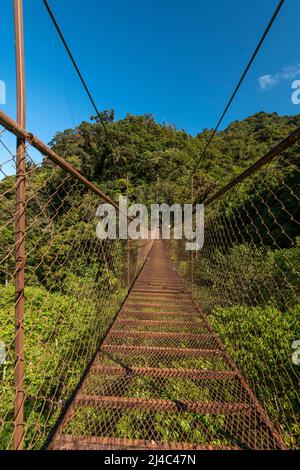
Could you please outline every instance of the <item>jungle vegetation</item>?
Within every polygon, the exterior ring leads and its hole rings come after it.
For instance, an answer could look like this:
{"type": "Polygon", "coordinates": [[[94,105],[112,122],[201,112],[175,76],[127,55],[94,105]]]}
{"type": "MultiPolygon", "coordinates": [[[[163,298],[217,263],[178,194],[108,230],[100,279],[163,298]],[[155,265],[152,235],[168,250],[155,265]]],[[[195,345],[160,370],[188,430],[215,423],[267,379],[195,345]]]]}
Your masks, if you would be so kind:
{"type": "MultiPolygon", "coordinates": [[[[294,145],[265,171],[246,181],[226,204],[226,220],[209,229],[221,241],[212,244],[195,258],[196,296],[234,359],[275,423],[281,426],[287,446],[299,446],[299,399],[297,389],[299,366],[292,365],[288,354],[293,340],[299,339],[299,272],[300,264],[299,201],[293,196],[299,193],[299,145],[294,145]],[[230,236],[223,235],[229,226],[231,231],[230,236]]],[[[122,280],[124,249],[116,243],[112,249],[103,243],[102,251],[107,267],[100,266],[92,241],[94,230],[91,211],[96,210],[96,202],[85,189],[76,187],[69,181],[62,188],[63,172],[47,159],[40,162],[27,161],[29,195],[38,195],[38,200],[29,197],[27,223],[31,228],[27,243],[27,280],[26,297],[28,304],[25,327],[29,337],[27,345],[26,412],[32,427],[25,443],[40,446],[58,415],[62,405],[80,378],[81,374],[113,319],[127,291],[122,280]],[[95,321],[99,332],[94,335],[95,321]],[[98,295],[106,289],[106,297],[98,295]]],[[[100,122],[94,117],[74,128],[56,133],[49,145],[117,202],[118,194],[126,194],[126,175],[128,175],[130,201],[150,204],[154,202],[178,203],[190,202],[190,189],[186,187],[190,174],[213,131],[206,128],[194,137],[172,125],[157,123],[152,115],[137,116],[130,114],[118,121],[114,121],[114,112],[109,110],[102,113],[110,139],[106,135],[100,122]]],[[[300,116],[282,116],[260,112],[241,121],[232,122],[226,129],[218,132],[194,176],[195,202],[201,203],[263,155],[268,150],[300,125],[300,116]]],[[[9,176],[0,180],[0,200],[1,234],[0,257],[2,261],[0,269],[0,341],[12,346],[14,335],[14,306],[12,279],[14,260],[10,250],[14,243],[14,226],[11,219],[15,205],[14,176],[9,176]]],[[[0,447],[8,446],[12,423],[13,375],[13,353],[8,349],[6,362],[0,365],[1,378],[4,389],[0,418],[5,424],[0,447]]],[[[188,281],[190,274],[188,259],[172,246],[172,257],[177,261],[181,275],[188,281]]],[[[120,424],[120,437],[131,433],[129,421],[120,424]]],[[[160,416],[161,435],[168,439],[167,427],[160,416]]],[[[188,434],[188,417],[182,426],[188,434]]],[[[217,205],[213,217],[219,216],[217,205]]]]}

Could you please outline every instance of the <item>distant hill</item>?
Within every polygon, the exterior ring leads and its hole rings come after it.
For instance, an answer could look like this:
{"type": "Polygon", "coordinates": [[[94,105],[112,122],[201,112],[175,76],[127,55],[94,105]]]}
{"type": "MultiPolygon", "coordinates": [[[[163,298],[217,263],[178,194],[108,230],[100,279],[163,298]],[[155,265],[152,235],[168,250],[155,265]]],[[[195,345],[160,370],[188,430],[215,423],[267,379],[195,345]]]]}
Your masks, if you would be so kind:
{"type": "MultiPolygon", "coordinates": [[[[97,122],[84,122],[76,128],[57,133],[51,143],[54,149],[80,169],[86,177],[100,184],[113,195],[117,192],[124,190],[125,175],[129,174],[130,182],[135,189],[136,197],[150,201],[157,196],[157,186],[162,200],[180,199],[190,171],[201,154],[213,130],[204,130],[195,137],[171,125],[157,124],[151,115],[136,116],[129,114],[123,119],[113,123],[113,112],[105,112],[104,116],[109,116],[107,124],[108,131],[118,150],[117,154],[107,139],[101,125],[97,122]]],[[[216,187],[225,183],[260,157],[269,149],[300,125],[300,115],[290,116],[280,116],[276,113],[259,112],[241,121],[234,121],[225,130],[218,132],[196,174],[199,200],[212,193],[216,187]]],[[[287,163],[298,161],[298,146],[289,150],[287,163]]]]}

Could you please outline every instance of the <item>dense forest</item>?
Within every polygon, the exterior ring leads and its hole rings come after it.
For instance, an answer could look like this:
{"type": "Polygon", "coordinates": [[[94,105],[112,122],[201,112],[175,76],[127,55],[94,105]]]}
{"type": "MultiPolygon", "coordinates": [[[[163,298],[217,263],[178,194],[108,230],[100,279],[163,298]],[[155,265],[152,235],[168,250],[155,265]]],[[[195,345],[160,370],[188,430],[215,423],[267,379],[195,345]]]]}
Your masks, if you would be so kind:
{"type": "MultiPolygon", "coordinates": [[[[111,138],[107,139],[102,126],[99,122],[84,122],[76,128],[57,133],[50,144],[55,150],[74,165],[89,179],[96,182],[113,195],[124,190],[124,176],[128,173],[132,189],[133,200],[150,201],[156,200],[157,184],[159,185],[159,198],[167,202],[180,202],[183,198],[182,191],[187,182],[187,177],[204,149],[213,130],[206,129],[194,137],[182,130],[178,130],[174,126],[158,124],[151,115],[135,116],[129,114],[123,119],[113,123],[114,113],[106,111],[102,116],[111,138]],[[112,148],[111,141],[115,144],[112,148]]],[[[300,115],[290,117],[260,112],[242,121],[232,122],[224,131],[218,132],[195,176],[197,189],[197,202],[202,201],[214,192],[216,188],[224,184],[251,164],[298,126],[300,122],[300,115]]],[[[293,147],[287,156],[288,162],[293,163],[297,156],[297,149],[293,147]]]]}
{"type": "MultiPolygon", "coordinates": [[[[202,253],[196,255],[194,260],[195,294],[219,334],[276,425],[281,428],[287,445],[293,447],[300,441],[298,388],[299,368],[290,365],[289,353],[292,340],[299,339],[299,300],[296,294],[299,280],[300,253],[299,238],[299,177],[299,145],[295,145],[258,174],[246,181],[222,202],[223,218],[218,203],[207,214],[207,244],[202,253]]],[[[85,188],[74,184],[47,158],[38,165],[27,158],[27,222],[29,229],[27,243],[27,329],[31,332],[28,340],[27,411],[29,421],[42,423],[29,434],[28,441],[40,446],[58,414],[62,403],[77,383],[86,364],[86,349],[91,358],[127,291],[124,282],[124,246],[117,241],[113,246],[103,243],[101,247],[104,263],[100,263],[94,240],[94,219],[97,201],[85,188]],[[99,332],[94,336],[95,320],[99,332]],[[99,304],[104,314],[99,319],[99,304]],[[38,401],[37,396],[49,398],[38,401]],[[108,288],[103,298],[104,286],[108,288]],[[88,349],[85,338],[89,338],[88,349]]],[[[189,175],[213,132],[207,128],[194,137],[170,125],[158,124],[151,115],[135,116],[130,114],[115,123],[113,110],[102,113],[110,139],[97,118],[56,134],[50,144],[52,148],[115,200],[126,191],[126,174],[129,178],[130,201],[150,204],[154,202],[190,202],[189,175]]],[[[195,202],[201,203],[259,158],[268,150],[300,125],[300,116],[282,116],[260,112],[242,121],[232,122],[225,130],[218,132],[194,176],[195,202]]],[[[8,344],[13,343],[13,259],[10,249],[14,242],[14,228],[10,218],[14,211],[14,177],[10,176],[0,180],[0,190],[5,196],[0,199],[1,230],[0,260],[4,260],[0,267],[0,309],[1,340],[8,344]]],[[[7,423],[5,442],[11,428],[10,404],[12,400],[13,355],[9,352],[7,364],[0,366],[7,385],[1,419],[7,423]]],[[[188,256],[172,244],[170,250],[182,276],[188,282],[191,274],[188,256]]]]}

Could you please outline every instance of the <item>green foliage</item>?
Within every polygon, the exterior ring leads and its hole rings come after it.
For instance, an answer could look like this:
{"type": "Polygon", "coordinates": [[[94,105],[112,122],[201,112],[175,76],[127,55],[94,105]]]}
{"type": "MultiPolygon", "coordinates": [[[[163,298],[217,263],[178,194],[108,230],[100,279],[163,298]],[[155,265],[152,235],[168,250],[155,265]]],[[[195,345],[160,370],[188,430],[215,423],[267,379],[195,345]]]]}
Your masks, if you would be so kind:
{"type": "MultiPolygon", "coordinates": [[[[113,191],[114,182],[128,174],[131,182],[135,188],[142,187],[147,194],[146,200],[150,201],[156,198],[157,183],[161,200],[167,202],[182,202],[182,191],[187,182],[187,176],[202,152],[212,132],[206,130],[194,137],[172,126],[156,123],[151,115],[136,116],[129,114],[124,119],[108,123],[108,129],[118,147],[119,161],[114,151],[108,144],[102,126],[98,123],[84,122],[75,129],[57,133],[52,142],[54,149],[64,157],[73,161],[76,155],[78,168],[89,178],[102,185],[105,189],[113,191]]],[[[254,115],[240,122],[234,122],[226,129],[218,133],[208,151],[207,156],[196,175],[196,187],[195,196],[198,203],[215,190],[255,161],[276,143],[290,133],[299,123],[300,117],[279,116],[275,113],[269,114],[261,112],[254,115]]],[[[290,166],[298,160],[298,150],[296,145],[285,154],[283,172],[288,173],[290,166]]]]}
{"type": "MultiPolygon", "coordinates": [[[[104,241],[95,246],[95,221],[96,199],[84,188],[79,188],[46,158],[40,167],[32,168],[27,177],[26,298],[26,357],[25,391],[26,445],[33,441],[38,448],[44,441],[64,403],[77,384],[126,293],[122,286],[124,246],[104,241]]],[[[216,242],[209,252],[203,251],[195,262],[196,294],[211,316],[213,324],[275,423],[283,423],[286,443],[294,446],[300,434],[295,418],[299,416],[294,378],[300,374],[290,364],[291,341],[298,338],[295,328],[299,316],[297,290],[300,260],[300,243],[297,244],[299,211],[294,195],[300,190],[297,168],[299,162],[299,146],[295,145],[269,167],[267,181],[258,174],[237,188],[226,209],[226,225],[221,220],[215,228],[219,241],[228,226],[232,229],[232,240],[222,250],[216,242]],[[284,201],[285,211],[280,202],[284,201]]],[[[130,114],[115,123],[113,110],[101,113],[118,150],[114,150],[97,119],[56,134],[50,145],[55,150],[115,200],[126,191],[125,175],[129,174],[129,193],[131,202],[190,203],[189,189],[184,194],[189,175],[211,135],[212,130],[206,130],[193,137],[173,126],[156,123],[151,115],[135,116],[130,114]]],[[[234,122],[226,129],[218,133],[195,177],[195,202],[200,203],[259,158],[270,148],[299,125],[300,116],[279,116],[275,113],[258,113],[240,122],[234,122]]],[[[0,284],[0,340],[6,343],[8,350],[7,362],[0,370],[3,387],[0,418],[7,422],[0,448],[11,445],[13,389],[14,293],[10,284],[14,270],[14,261],[11,249],[14,244],[15,178],[8,177],[0,180],[0,204],[1,226],[5,226],[0,235],[0,284]]],[[[196,443],[207,443],[207,436],[196,429],[207,429],[212,444],[227,444],[226,435],[221,441],[216,438],[222,428],[224,418],[201,417],[187,413],[176,415],[156,413],[154,427],[162,441],[176,441],[180,437],[196,443]]],[[[153,419],[150,413],[128,411],[116,422],[115,437],[150,438],[150,429],[142,424],[153,419]]],[[[168,367],[189,367],[203,369],[224,369],[224,362],[216,358],[171,358],[168,367]]],[[[176,400],[184,391],[183,384],[175,383],[159,390],[161,396],[176,400]]],[[[146,384],[145,380],[130,391],[138,396],[150,397],[156,384],[146,384]]],[[[183,279],[190,280],[190,261],[181,254],[176,261],[183,279]]],[[[100,422],[110,417],[91,409],[86,409],[87,416],[100,422]]],[[[139,357],[140,363],[150,367],[167,367],[163,360],[157,365],[148,357],[139,357]]],[[[87,432],[80,415],[74,425],[79,433],[87,432]]],[[[203,399],[190,382],[189,392],[193,399],[203,399]]],[[[174,246],[171,253],[175,260],[174,246]]]]}
{"type": "MultiPolygon", "coordinates": [[[[125,290],[115,290],[110,294],[109,303],[103,304],[97,297],[97,292],[91,284],[89,290],[85,281],[85,291],[88,290],[88,295],[77,295],[84,280],[71,275],[68,281],[72,288],[68,295],[55,292],[50,293],[45,287],[29,287],[25,289],[26,302],[25,335],[26,340],[25,355],[26,372],[25,377],[25,420],[27,429],[26,438],[27,445],[34,437],[36,447],[42,445],[46,436],[57,418],[63,404],[77,385],[88,362],[93,356],[99,343],[111,323],[126,292],[125,290]]],[[[1,331],[0,340],[6,344],[7,350],[7,360],[0,370],[2,383],[1,387],[5,388],[2,398],[0,417],[6,421],[12,421],[13,417],[12,407],[14,394],[13,381],[14,359],[13,349],[14,333],[14,290],[12,286],[0,287],[0,319],[1,331]]],[[[11,442],[11,425],[1,436],[0,447],[5,449],[11,442]]]]}
{"type": "Polygon", "coordinates": [[[252,306],[272,303],[279,308],[287,308],[294,305],[298,300],[297,296],[300,265],[300,244],[298,238],[295,248],[270,251],[266,248],[248,244],[235,245],[226,252],[217,249],[208,257],[204,254],[196,265],[196,277],[200,286],[209,286],[209,290],[213,293],[213,304],[226,305],[247,305],[252,306]]]}
{"type": "Polygon", "coordinates": [[[207,310],[212,325],[220,336],[231,356],[267,411],[275,425],[282,429],[287,447],[300,447],[300,430],[299,423],[300,411],[298,389],[300,371],[299,366],[293,365],[291,358],[293,341],[299,337],[299,323],[300,319],[299,296],[300,246],[299,237],[293,248],[271,250],[266,248],[248,244],[234,245],[227,251],[216,250],[208,257],[203,253],[196,264],[196,276],[198,284],[195,293],[201,303],[207,310]]]}
{"type": "Polygon", "coordinates": [[[300,443],[300,428],[299,424],[300,412],[298,389],[300,374],[299,368],[291,362],[291,355],[293,351],[291,347],[292,343],[298,336],[299,331],[300,311],[299,305],[284,312],[277,310],[274,306],[254,307],[237,305],[229,308],[219,307],[213,308],[209,317],[213,326],[220,336],[229,352],[248,382],[255,392],[257,397],[264,405],[273,422],[283,429],[285,442],[288,446],[299,447],[300,443]]]}

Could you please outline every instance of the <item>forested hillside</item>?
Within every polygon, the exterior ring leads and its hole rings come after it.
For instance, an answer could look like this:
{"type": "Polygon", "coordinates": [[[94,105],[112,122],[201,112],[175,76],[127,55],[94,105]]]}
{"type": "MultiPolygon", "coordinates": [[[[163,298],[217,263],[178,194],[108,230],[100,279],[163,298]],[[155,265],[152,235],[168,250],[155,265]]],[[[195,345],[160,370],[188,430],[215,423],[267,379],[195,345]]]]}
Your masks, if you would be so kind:
{"type": "MultiPolygon", "coordinates": [[[[208,313],[211,322],[274,423],[282,432],[287,447],[298,447],[300,443],[298,386],[299,380],[299,368],[291,363],[292,342],[299,336],[299,279],[300,263],[299,222],[300,218],[299,199],[299,158],[300,148],[298,143],[282,154],[260,171],[249,178],[210,210],[206,211],[205,245],[194,261],[193,275],[195,286],[193,292],[202,308],[208,313]]],[[[131,200],[142,202],[190,202],[189,176],[211,135],[212,130],[205,130],[194,137],[172,127],[157,124],[151,116],[129,116],[116,123],[110,122],[108,128],[119,149],[119,156],[108,148],[100,124],[84,123],[75,130],[56,135],[52,143],[57,151],[78,166],[81,171],[101,186],[113,197],[125,191],[125,174],[129,175],[131,200]]],[[[260,112],[240,122],[232,122],[225,131],[218,132],[194,176],[195,202],[203,202],[225,184],[257,160],[300,124],[300,116],[281,116],[260,112]]],[[[171,252],[181,274],[189,286],[192,280],[190,254],[173,242],[171,252]]],[[[107,118],[113,114],[105,113],[107,118]]]]}
{"type": "MultiPolygon", "coordinates": [[[[55,150],[75,165],[88,178],[96,182],[113,195],[124,190],[124,178],[127,173],[131,181],[133,199],[149,202],[156,198],[158,183],[160,200],[179,202],[183,198],[182,191],[187,182],[188,176],[208,141],[212,131],[207,129],[193,137],[182,130],[177,130],[174,126],[157,124],[151,115],[136,116],[128,114],[125,118],[117,122],[113,122],[113,112],[104,112],[103,117],[107,122],[108,131],[118,150],[117,155],[106,137],[102,126],[98,123],[84,122],[75,129],[70,129],[57,133],[51,143],[55,150]]],[[[232,122],[227,129],[217,134],[195,176],[197,202],[201,202],[218,187],[224,184],[260,157],[270,148],[296,128],[300,123],[300,116],[279,116],[275,113],[269,114],[260,112],[242,121],[232,122]]],[[[294,146],[286,156],[286,166],[296,160],[298,153],[294,146]]]]}
{"type": "MultiPolygon", "coordinates": [[[[299,193],[299,145],[295,145],[268,166],[268,178],[262,172],[237,188],[236,196],[226,206],[226,218],[219,218],[217,224],[207,227],[208,243],[195,259],[194,272],[196,283],[195,295],[236,362],[277,426],[281,426],[286,444],[291,447],[299,446],[299,406],[297,388],[299,369],[294,368],[291,374],[290,343],[298,337],[299,313],[298,298],[295,294],[298,288],[300,263],[299,230],[299,201],[295,195],[299,193]],[[277,356],[274,362],[274,343],[277,356]]],[[[47,159],[38,166],[28,158],[26,222],[28,229],[26,236],[26,318],[27,344],[25,361],[27,365],[25,414],[32,431],[27,435],[25,444],[41,445],[99,343],[113,319],[127,292],[124,262],[125,247],[119,243],[95,245],[95,214],[99,200],[47,159]]],[[[101,124],[96,119],[56,134],[50,144],[56,152],[70,162],[86,177],[117,201],[118,195],[126,193],[126,175],[129,175],[129,193],[131,201],[149,204],[153,202],[181,203],[190,201],[189,176],[213,131],[206,129],[194,137],[169,125],[158,124],[151,115],[135,116],[130,114],[115,123],[113,111],[105,111],[101,117],[107,122],[108,140],[101,124]]],[[[300,115],[290,117],[260,112],[240,122],[233,122],[223,131],[219,131],[194,176],[195,202],[202,202],[300,125],[300,115]]],[[[0,417],[7,424],[0,447],[6,447],[12,430],[14,310],[14,234],[15,178],[10,176],[0,180],[0,217],[1,221],[0,268],[0,311],[1,341],[10,346],[5,365],[0,365],[5,390],[0,417]]],[[[179,256],[174,248],[173,257],[183,278],[190,279],[189,259],[185,253],[179,256]]],[[[129,423],[120,423],[120,436],[127,437],[129,423]]],[[[167,438],[167,423],[163,423],[167,438]]]]}

